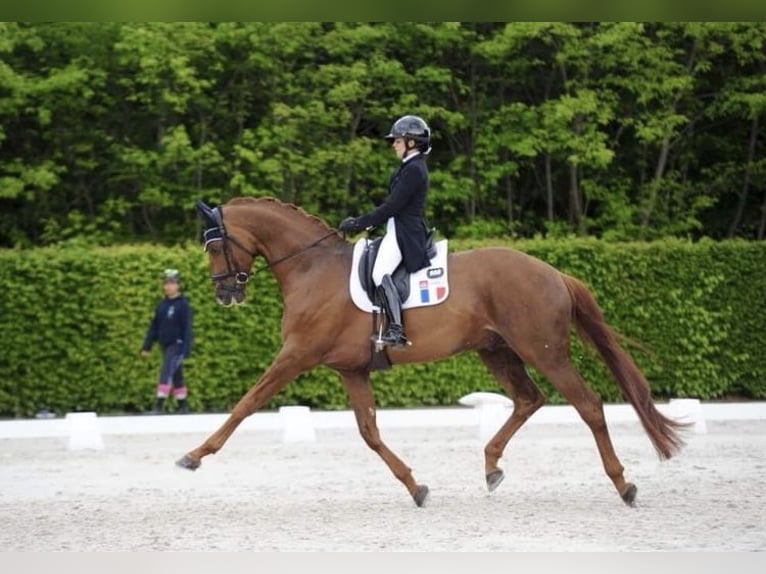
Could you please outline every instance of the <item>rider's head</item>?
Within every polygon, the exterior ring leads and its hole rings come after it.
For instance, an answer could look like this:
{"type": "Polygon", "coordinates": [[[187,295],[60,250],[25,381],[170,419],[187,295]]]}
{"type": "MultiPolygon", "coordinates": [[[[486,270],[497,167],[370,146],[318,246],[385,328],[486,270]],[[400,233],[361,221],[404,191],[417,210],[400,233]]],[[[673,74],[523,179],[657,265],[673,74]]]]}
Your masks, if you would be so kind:
{"type": "Polygon", "coordinates": [[[428,154],[431,150],[430,140],[431,136],[431,131],[428,125],[423,119],[418,116],[412,115],[405,115],[396,120],[392,126],[389,132],[385,137],[388,140],[403,139],[405,143],[406,152],[416,149],[424,154],[428,154]]]}

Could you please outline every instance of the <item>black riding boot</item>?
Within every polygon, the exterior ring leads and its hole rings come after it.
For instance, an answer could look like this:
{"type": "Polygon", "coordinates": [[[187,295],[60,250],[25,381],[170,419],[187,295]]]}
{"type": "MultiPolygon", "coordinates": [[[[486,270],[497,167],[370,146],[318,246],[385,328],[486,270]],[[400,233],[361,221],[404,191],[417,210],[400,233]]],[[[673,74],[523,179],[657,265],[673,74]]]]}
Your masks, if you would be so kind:
{"type": "Polygon", "coordinates": [[[189,410],[188,403],[186,398],[182,399],[178,399],[177,402],[177,412],[180,414],[188,414],[189,410]]]}
{"type": "Polygon", "coordinates": [[[403,329],[402,322],[401,302],[396,288],[390,275],[383,275],[380,287],[388,317],[388,327],[386,331],[382,336],[382,341],[387,345],[397,347],[402,347],[407,346],[408,342],[403,329]]]}

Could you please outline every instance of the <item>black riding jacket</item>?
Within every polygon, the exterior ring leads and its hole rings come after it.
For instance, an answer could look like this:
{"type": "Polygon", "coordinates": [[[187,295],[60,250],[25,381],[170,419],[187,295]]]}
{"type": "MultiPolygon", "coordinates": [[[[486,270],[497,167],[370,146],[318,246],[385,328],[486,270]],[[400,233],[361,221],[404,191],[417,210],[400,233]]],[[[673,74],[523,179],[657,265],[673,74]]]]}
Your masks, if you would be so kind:
{"type": "Polygon", "coordinates": [[[403,258],[403,262],[408,272],[414,272],[430,264],[426,251],[426,243],[428,231],[425,219],[425,202],[429,187],[429,175],[425,157],[420,153],[402,162],[398,168],[391,176],[389,186],[389,194],[385,202],[373,210],[357,218],[358,225],[364,228],[384,225],[390,217],[394,217],[398,244],[403,258]]]}

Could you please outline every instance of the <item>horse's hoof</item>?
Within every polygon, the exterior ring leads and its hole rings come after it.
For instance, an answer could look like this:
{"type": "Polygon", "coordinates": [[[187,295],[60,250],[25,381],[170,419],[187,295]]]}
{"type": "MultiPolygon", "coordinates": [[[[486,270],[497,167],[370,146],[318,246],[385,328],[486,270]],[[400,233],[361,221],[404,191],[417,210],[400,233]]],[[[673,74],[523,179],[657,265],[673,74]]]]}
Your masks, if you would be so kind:
{"type": "Polygon", "coordinates": [[[503,470],[498,469],[491,472],[486,475],[487,489],[488,487],[489,492],[492,492],[501,484],[505,477],[503,470]]]}
{"type": "Polygon", "coordinates": [[[180,459],[176,461],[176,465],[182,468],[188,469],[193,471],[200,467],[201,461],[195,458],[188,454],[186,454],[180,459]]]}
{"type": "Polygon", "coordinates": [[[637,493],[637,488],[634,484],[630,483],[625,490],[621,495],[622,498],[626,505],[633,507],[635,506],[635,501],[637,493]]]}
{"type": "Polygon", "coordinates": [[[423,485],[419,485],[414,493],[413,498],[415,502],[418,507],[423,507],[425,504],[429,494],[429,490],[427,486],[423,485]]]}

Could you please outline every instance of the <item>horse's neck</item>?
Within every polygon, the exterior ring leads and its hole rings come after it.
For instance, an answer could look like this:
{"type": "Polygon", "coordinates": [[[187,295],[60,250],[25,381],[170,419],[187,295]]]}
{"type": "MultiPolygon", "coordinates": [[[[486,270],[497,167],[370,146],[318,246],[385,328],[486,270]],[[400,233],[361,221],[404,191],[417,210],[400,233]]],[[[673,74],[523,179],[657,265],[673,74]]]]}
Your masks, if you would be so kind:
{"type": "Polygon", "coordinates": [[[317,257],[329,248],[345,243],[336,232],[321,221],[298,208],[275,200],[257,200],[250,203],[240,203],[243,207],[241,213],[237,213],[237,224],[250,233],[258,251],[266,258],[278,279],[282,274],[282,270],[292,267],[288,263],[306,256],[317,257]]]}

